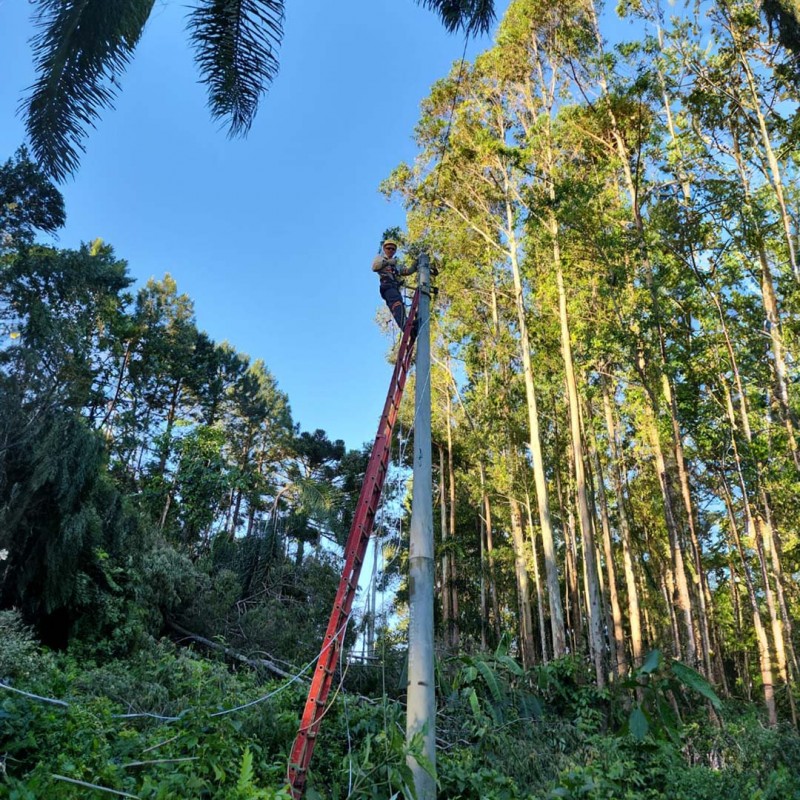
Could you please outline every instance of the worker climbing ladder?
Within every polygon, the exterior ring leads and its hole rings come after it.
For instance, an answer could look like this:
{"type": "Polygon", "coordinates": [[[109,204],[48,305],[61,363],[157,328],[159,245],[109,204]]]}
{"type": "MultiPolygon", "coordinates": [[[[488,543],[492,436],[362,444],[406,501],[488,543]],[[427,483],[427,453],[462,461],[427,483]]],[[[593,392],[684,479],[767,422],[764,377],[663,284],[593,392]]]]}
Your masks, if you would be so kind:
{"type": "Polygon", "coordinates": [[[288,777],[293,797],[297,800],[302,797],[308,770],[322,718],[327,711],[326,706],[357,588],[359,579],[388,467],[393,430],[411,362],[413,347],[412,328],[416,320],[419,303],[419,288],[414,294],[403,334],[383,412],[371,453],[345,549],[345,564],[321,651],[309,691],[300,727],[291,752],[288,777]]]}

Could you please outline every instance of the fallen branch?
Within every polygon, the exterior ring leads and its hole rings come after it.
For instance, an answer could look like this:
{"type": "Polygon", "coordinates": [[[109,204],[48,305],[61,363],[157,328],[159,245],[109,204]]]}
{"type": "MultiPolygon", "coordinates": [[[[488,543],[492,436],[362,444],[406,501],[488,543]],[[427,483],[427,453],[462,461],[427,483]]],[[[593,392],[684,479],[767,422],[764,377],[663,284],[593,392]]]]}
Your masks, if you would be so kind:
{"type": "Polygon", "coordinates": [[[263,668],[280,677],[285,678],[293,678],[294,676],[281,668],[270,660],[258,658],[258,659],[249,658],[225,646],[194,633],[167,619],[167,625],[174,630],[182,635],[207,647],[221,652],[227,657],[245,664],[254,668],[263,668]]]}

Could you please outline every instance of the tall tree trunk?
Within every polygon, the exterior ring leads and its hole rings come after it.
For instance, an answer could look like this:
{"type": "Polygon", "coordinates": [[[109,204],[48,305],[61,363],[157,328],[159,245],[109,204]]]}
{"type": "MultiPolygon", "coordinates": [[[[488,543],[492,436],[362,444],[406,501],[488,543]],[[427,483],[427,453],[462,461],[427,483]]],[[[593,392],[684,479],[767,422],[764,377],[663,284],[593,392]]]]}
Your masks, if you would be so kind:
{"type": "MultiPolygon", "coordinates": [[[[554,657],[559,658],[566,653],[563,614],[553,532],[549,506],[549,496],[544,466],[536,396],[534,384],[522,281],[518,258],[518,248],[514,231],[514,213],[510,201],[506,200],[506,219],[509,237],[509,252],[513,278],[514,292],[528,414],[529,438],[544,553],[553,651],[554,657]]],[[[507,199],[509,195],[509,188],[507,184],[505,190],[507,199]]]]}
{"type": "Polygon", "coordinates": [[[621,679],[627,673],[628,667],[626,655],[622,613],[618,595],[616,572],[612,547],[611,529],[602,469],[593,436],[587,436],[588,447],[596,482],[596,491],[600,512],[602,531],[602,539],[605,562],[613,629],[612,665],[617,674],[621,679]]]}
{"type": "Polygon", "coordinates": [[[520,505],[518,501],[512,498],[509,502],[512,538],[515,561],[515,575],[517,587],[518,610],[519,616],[519,639],[523,665],[529,669],[535,664],[535,652],[530,602],[530,593],[527,569],[527,558],[520,505]]]}
{"type": "Polygon", "coordinates": [[[564,364],[568,403],[573,462],[576,482],[576,496],[588,584],[587,605],[589,610],[590,638],[594,655],[595,671],[599,689],[606,685],[606,673],[604,660],[602,604],[599,583],[598,568],[595,556],[593,525],[590,512],[583,455],[583,444],[580,420],[580,414],[566,302],[566,295],[557,239],[558,232],[555,217],[550,215],[550,233],[553,238],[553,245],[559,301],[559,312],[562,356],[564,364]]]}
{"type": "Polygon", "coordinates": [[[112,416],[120,397],[123,380],[129,364],[132,346],[132,341],[129,340],[126,345],[122,364],[119,371],[114,394],[109,404],[105,415],[97,429],[102,431],[107,426],[107,438],[111,438],[111,422],[112,416]]]}
{"type": "Polygon", "coordinates": [[[557,495],[565,542],[565,600],[564,605],[567,610],[567,620],[572,652],[576,652],[582,650],[583,634],[583,627],[578,586],[577,567],[577,552],[574,531],[574,516],[570,507],[566,505],[560,474],[559,463],[554,470],[557,495]]]}
{"type": "Polygon", "coordinates": [[[620,459],[617,443],[617,433],[609,393],[608,380],[603,376],[601,383],[605,419],[612,465],[612,479],[616,498],[620,537],[622,546],[624,570],[628,604],[628,615],[631,633],[630,640],[634,669],[643,663],[643,649],[638,591],[636,583],[630,536],[630,529],[626,506],[620,459]]]}
{"type": "MultiPolygon", "coordinates": [[[[778,673],[784,684],[790,685],[789,670],[785,645],[786,641],[782,618],[778,611],[770,577],[770,562],[765,551],[771,547],[772,542],[768,527],[760,513],[752,507],[749,490],[735,436],[736,426],[733,403],[727,383],[723,378],[722,383],[725,394],[725,405],[731,427],[731,444],[740,490],[742,494],[742,506],[745,517],[746,527],[753,537],[758,557],[765,600],[769,614],[778,673]]],[[[792,711],[794,716],[794,704],[792,704],[792,711]]]]}
{"type": "Polygon", "coordinates": [[[438,445],[439,455],[439,474],[440,478],[439,486],[440,522],[441,548],[440,575],[442,613],[443,637],[446,647],[450,647],[450,632],[452,624],[452,613],[450,601],[449,582],[450,578],[449,557],[447,544],[448,533],[446,497],[446,480],[444,448],[438,445]]]}
{"type": "Polygon", "coordinates": [[[174,425],[177,412],[177,407],[182,385],[182,380],[178,379],[175,383],[170,399],[166,421],[166,426],[163,438],[164,442],[161,449],[161,453],[158,466],[158,474],[163,476],[171,451],[171,436],[174,425]]]}
{"type": "Polygon", "coordinates": [[[777,726],[777,712],[775,702],[773,680],[769,645],[758,607],[755,588],[742,545],[735,516],[732,497],[724,477],[720,477],[720,481],[723,492],[730,528],[742,565],[742,572],[744,576],[753,617],[753,623],[758,647],[760,668],[766,708],[770,725],[777,726]]]}
{"type": "Polygon", "coordinates": [[[486,529],[486,546],[488,566],[489,591],[492,607],[492,624],[497,642],[500,640],[500,613],[495,572],[491,502],[486,488],[485,471],[484,465],[481,461],[479,468],[483,505],[484,518],[486,529]]]}
{"type": "Polygon", "coordinates": [[[800,470],[800,452],[795,431],[796,423],[791,409],[788,390],[789,380],[783,337],[781,328],[782,324],[778,300],[766,247],[758,222],[751,210],[752,204],[750,183],[743,157],[739,146],[738,133],[735,123],[731,121],[732,150],[745,199],[743,213],[756,235],[756,247],[761,273],[761,295],[769,333],[776,387],[776,398],[781,411],[781,418],[787,431],[790,452],[796,467],[800,470]]]}
{"type": "Polygon", "coordinates": [[[537,599],[537,607],[539,623],[540,641],[542,657],[542,662],[546,664],[549,660],[545,617],[544,612],[544,596],[540,573],[538,553],[532,514],[531,501],[526,489],[526,507],[528,519],[528,525],[531,544],[533,569],[537,599]]]}
{"type": "Polygon", "coordinates": [[[683,628],[685,633],[682,650],[686,655],[688,662],[694,667],[697,663],[695,640],[695,632],[691,604],[678,527],[673,511],[672,491],[663,453],[661,448],[660,437],[652,411],[649,408],[645,424],[654,456],[657,475],[664,505],[665,516],[670,546],[675,595],[673,600],[683,621],[683,628]]]}
{"type": "Polygon", "coordinates": [[[487,622],[489,615],[486,581],[486,525],[484,516],[479,511],[478,516],[480,560],[480,575],[479,579],[480,587],[480,620],[481,642],[481,650],[485,652],[488,648],[487,622]]]}
{"type": "MultiPolygon", "coordinates": [[[[451,417],[452,411],[450,393],[446,392],[446,399],[447,459],[449,496],[449,535],[451,542],[455,544],[456,528],[456,496],[451,417]]],[[[458,623],[459,613],[459,605],[457,587],[457,568],[454,548],[452,548],[448,560],[449,573],[447,580],[447,590],[450,596],[449,603],[451,612],[448,632],[449,644],[452,649],[458,649],[460,636],[458,623]]],[[[448,371],[451,366],[448,362],[448,371]]]]}

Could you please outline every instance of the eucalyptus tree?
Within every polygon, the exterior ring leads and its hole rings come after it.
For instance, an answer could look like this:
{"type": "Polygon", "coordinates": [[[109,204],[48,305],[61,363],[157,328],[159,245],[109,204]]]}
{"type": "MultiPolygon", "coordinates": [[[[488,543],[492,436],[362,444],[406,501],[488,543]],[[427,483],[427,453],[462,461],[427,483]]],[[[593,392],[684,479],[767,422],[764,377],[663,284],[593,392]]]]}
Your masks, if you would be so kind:
{"type": "MultiPolygon", "coordinates": [[[[112,106],[121,75],[129,63],[156,6],[155,0],[36,0],[35,22],[39,30],[32,40],[37,77],[24,106],[25,123],[34,153],[48,174],[61,181],[77,169],[88,129],[95,125],[102,111],[112,106]]],[[[231,136],[245,135],[252,125],[260,100],[278,74],[278,51],[283,38],[284,0],[194,0],[187,14],[188,37],[202,82],[206,85],[211,119],[225,123],[231,136]]],[[[437,12],[448,30],[464,29],[468,34],[488,30],[494,15],[493,0],[417,0],[437,12]]]]}
{"type": "Polygon", "coordinates": [[[539,274],[540,280],[553,273],[556,279],[560,343],[566,394],[576,498],[588,589],[587,604],[591,632],[590,647],[594,657],[598,685],[605,684],[603,619],[597,560],[595,556],[594,525],[590,508],[575,361],[567,304],[560,224],[556,197],[562,192],[559,174],[563,161],[575,159],[575,153],[561,154],[555,118],[571,87],[570,60],[580,60],[585,56],[587,32],[592,27],[582,3],[543,4],[533,0],[519,0],[511,5],[498,33],[498,75],[507,97],[510,116],[515,120],[521,157],[525,159],[532,178],[519,202],[527,202],[529,241],[526,251],[529,257],[542,265],[539,274]],[[546,240],[536,253],[531,245],[538,234],[546,240]]]}
{"type": "Polygon", "coordinates": [[[544,546],[553,653],[560,656],[565,650],[563,616],[546,477],[531,353],[526,292],[521,271],[524,206],[519,201],[527,178],[514,150],[506,147],[507,138],[513,136],[512,123],[505,112],[503,92],[495,77],[496,50],[481,57],[459,85],[452,78],[439,84],[424,105],[424,115],[418,129],[418,140],[423,150],[415,173],[407,168],[398,169],[389,183],[406,193],[410,205],[422,204],[435,182],[438,189],[437,199],[447,214],[457,219],[476,236],[491,255],[491,261],[500,270],[507,271],[512,279],[518,352],[521,359],[528,414],[529,444],[536,484],[536,496],[544,546]],[[448,156],[434,177],[425,171],[426,162],[438,148],[442,117],[452,103],[453,92],[462,92],[464,97],[456,106],[456,117],[451,130],[448,156]]]}
{"type": "MultiPolygon", "coordinates": [[[[712,372],[698,382],[715,400],[704,435],[692,437],[700,445],[714,439],[707,433],[718,428],[721,408],[727,429],[710,460],[721,461],[727,476],[709,490],[717,497],[722,488],[730,499],[730,512],[741,516],[745,542],[754,537],[748,555],[760,564],[747,588],[763,594],[771,624],[775,662],[781,681],[788,682],[797,671],[780,554],[780,531],[794,528],[771,508],[774,489],[796,482],[795,470],[784,471],[776,482],[772,467],[789,456],[797,464],[797,437],[790,378],[792,312],[796,303],[794,243],[786,213],[787,197],[793,196],[794,161],[788,157],[787,144],[793,140],[787,116],[797,108],[797,90],[782,72],[781,49],[761,24],[753,5],[745,2],[710,7],[711,49],[691,35],[699,26],[686,22],[658,31],[656,68],[662,90],[673,158],[667,167],[681,187],[673,208],[681,223],[670,232],[672,254],[695,283],[705,302],[694,302],[694,323],[704,334],[712,372]],[[704,310],[710,300],[711,316],[704,310]],[[764,328],[766,336],[754,333],[764,328]]],[[[770,648],[767,638],[757,635],[757,646],[770,648]]],[[[762,665],[771,661],[769,651],[760,655],[762,665]]],[[[696,354],[691,363],[703,364],[696,354]]]]}

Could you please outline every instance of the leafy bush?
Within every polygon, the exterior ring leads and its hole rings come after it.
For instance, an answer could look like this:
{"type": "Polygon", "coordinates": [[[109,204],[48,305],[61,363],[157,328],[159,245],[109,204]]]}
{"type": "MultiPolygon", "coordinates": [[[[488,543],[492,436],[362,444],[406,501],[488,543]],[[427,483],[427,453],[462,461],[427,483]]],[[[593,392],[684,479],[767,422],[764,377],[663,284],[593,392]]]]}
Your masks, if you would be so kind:
{"type": "MultiPolygon", "coordinates": [[[[68,702],[65,707],[6,692],[0,695],[0,751],[6,760],[0,795],[21,800],[55,797],[71,800],[88,796],[87,783],[150,800],[173,798],[288,800],[285,785],[288,752],[295,737],[308,686],[299,682],[261,682],[255,673],[203,658],[168,641],[152,642],[123,658],[92,657],[86,644],[54,655],[43,652],[15,613],[0,614],[0,663],[21,689],[68,702]]],[[[654,724],[637,740],[619,709],[633,701],[634,688],[621,686],[600,694],[583,678],[582,663],[566,660],[526,673],[513,662],[502,645],[494,654],[456,657],[440,665],[437,676],[443,702],[437,731],[439,796],[454,800],[717,800],[721,797],[772,800],[800,799],[800,735],[790,728],[765,729],[753,708],[722,706],[723,727],[712,726],[704,704],[684,705],[678,727],[669,732],[654,724]]],[[[326,713],[308,782],[308,800],[378,800],[414,797],[406,761],[409,753],[419,754],[420,742],[405,743],[403,705],[386,699],[374,703],[340,692],[326,713]]],[[[653,696],[677,679],[671,664],[662,663],[639,676],[653,696]]]]}
{"type": "Polygon", "coordinates": [[[24,624],[18,611],[14,610],[0,611],[0,680],[25,680],[40,671],[49,660],[46,654],[40,650],[32,629],[24,624]]]}

